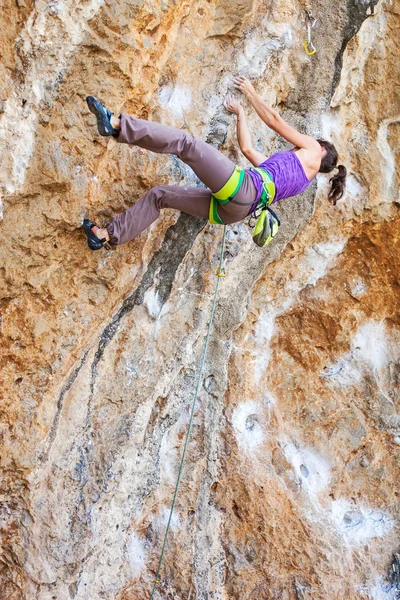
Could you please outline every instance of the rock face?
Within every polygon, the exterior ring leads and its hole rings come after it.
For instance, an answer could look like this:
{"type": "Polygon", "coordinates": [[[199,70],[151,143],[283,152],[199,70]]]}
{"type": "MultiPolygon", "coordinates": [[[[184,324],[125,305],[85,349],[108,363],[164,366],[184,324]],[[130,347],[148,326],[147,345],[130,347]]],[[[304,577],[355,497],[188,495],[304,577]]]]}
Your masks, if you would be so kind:
{"type": "MultiPolygon", "coordinates": [[[[304,4],[278,1],[224,0],[35,1],[19,0],[2,8],[0,138],[2,146],[1,193],[1,402],[0,559],[1,598],[12,600],[88,599],[143,600],[150,597],[175,483],[212,302],[222,228],[168,209],[142,236],[113,252],[89,253],[79,225],[86,214],[100,223],[134,203],[147,188],[162,183],[199,184],[192,172],[174,157],[156,155],[99,138],[84,99],[89,92],[105,100],[111,108],[191,130],[240,162],[234,122],[221,105],[236,72],[254,79],[257,88],[297,128],[333,140],[350,174],[346,194],[335,208],[327,201],[328,177],[321,175],[303,196],[283,201],[277,208],[283,223],[277,240],[265,250],[255,248],[246,222],[228,227],[227,277],[222,281],[210,346],[157,599],[398,600],[398,559],[400,422],[400,372],[399,65],[400,3],[396,0],[377,1],[314,2],[316,56],[306,57],[302,45],[305,35],[304,4]]],[[[267,154],[287,146],[263,125],[246,104],[255,145],[267,154]]]]}

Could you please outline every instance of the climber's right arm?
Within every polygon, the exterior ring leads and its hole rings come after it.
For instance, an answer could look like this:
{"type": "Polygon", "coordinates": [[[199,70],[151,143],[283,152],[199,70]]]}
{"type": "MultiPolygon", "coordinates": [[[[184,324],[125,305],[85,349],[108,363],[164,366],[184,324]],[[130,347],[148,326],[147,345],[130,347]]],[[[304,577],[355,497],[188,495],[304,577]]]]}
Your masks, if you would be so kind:
{"type": "Polygon", "coordinates": [[[239,76],[234,78],[234,86],[247,96],[259,116],[265,124],[297,148],[303,148],[312,151],[320,160],[320,146],[318,142],[310,136],[301,133],[287,123],[280,117],[279,113],[267,104],[256,92],[251,82],[244,77],[239,76]]]}

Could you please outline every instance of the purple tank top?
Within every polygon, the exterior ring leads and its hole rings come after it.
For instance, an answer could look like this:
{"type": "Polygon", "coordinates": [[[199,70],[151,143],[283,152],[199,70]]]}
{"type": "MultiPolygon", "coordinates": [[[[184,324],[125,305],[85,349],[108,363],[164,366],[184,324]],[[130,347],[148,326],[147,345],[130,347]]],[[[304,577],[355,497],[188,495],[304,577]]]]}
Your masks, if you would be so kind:
{"type": "MultiPolygon", "coordinates": [[[[297,195],[303,192],[311,182],[307,177],[300,161],[293,150],[280,152],[273,155],[264,162],[259,165],[259,167],[266,169],[274,181],[276,188],[276,194],[273,203],[285,198],[297,195]]],[[[263,186],[261,175],[255,171],[247,170],[251,176],[257,191],[257,201],[260,197],[262,192],[263,186]]],[[[250,208],[252,212],[256,203],[250,208]]]]}

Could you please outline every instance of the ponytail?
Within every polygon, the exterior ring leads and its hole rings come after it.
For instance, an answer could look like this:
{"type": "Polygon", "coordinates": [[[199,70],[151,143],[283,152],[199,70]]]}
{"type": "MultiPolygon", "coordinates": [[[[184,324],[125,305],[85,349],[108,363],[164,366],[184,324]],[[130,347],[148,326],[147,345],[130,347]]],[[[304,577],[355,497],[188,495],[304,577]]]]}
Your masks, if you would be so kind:
{"type": "Polygon", "coordinates": [[[330,192],[329,190],[328,198],[333,205],[336,205],[337,201],[343,196],[345,188],[345,184],[347,173],[346,167],[342,165],[338,165],[338,173],[330,179],[331,187],[330,192]]]}
{"type": "Polygon", "coordinates": [[[324,173],[329,173],[336,168],[338,169],[338,173],[330,179],[331,187],[328,196],[330,202],[334,205],[336,205],[337,201],[343,196],[345,188],[345,183],[347,172],[345,166],[341,165],[337,167],[338,155],[337,151],[333,144],[325,140],[318,139],[320,146],[325,149],[325,153],[321,160],[319,172],[324,173]]]}

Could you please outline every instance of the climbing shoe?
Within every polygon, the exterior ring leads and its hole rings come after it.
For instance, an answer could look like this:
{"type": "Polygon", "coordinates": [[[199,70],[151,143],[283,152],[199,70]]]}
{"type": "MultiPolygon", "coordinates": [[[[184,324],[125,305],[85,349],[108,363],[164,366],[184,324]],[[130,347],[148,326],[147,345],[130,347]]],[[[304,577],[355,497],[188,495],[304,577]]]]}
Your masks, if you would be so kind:
{"type": "Polygon", "coordinates": [[[113,114],[98,100],[95,97],[89,96],[86,99],[89,109],[96,117],[98,130],[100,135],[105,136],[112,136],[116,137],[120,134],[120,130],[113,128],[111,124],[111,118],[113,114]]]}
{"type": "Polygon", "coordinates": [[[93,251],[101,249],[103,247],[110,249],[110,245],[106,239],[107,238],[100,238],[93,232],[92,228],[97,226],[96,224],[91,222],[90,220],[85,218],[82,226],[88,241],[88,247],[93,251]]]}

